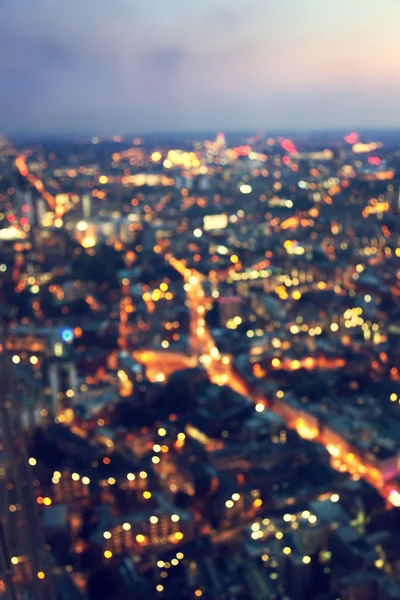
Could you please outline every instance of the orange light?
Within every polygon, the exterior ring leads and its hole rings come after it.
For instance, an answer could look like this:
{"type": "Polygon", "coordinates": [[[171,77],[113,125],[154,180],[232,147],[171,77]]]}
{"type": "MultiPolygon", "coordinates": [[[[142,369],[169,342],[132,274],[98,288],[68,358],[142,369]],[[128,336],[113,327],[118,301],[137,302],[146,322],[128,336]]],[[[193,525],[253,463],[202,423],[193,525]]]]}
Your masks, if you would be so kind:
{"type": "Polygon", "coordinates": [[[256,499],[253,504],[254,507],[257,508],[261,507],[263,503],[261,499],[256,499]]]}

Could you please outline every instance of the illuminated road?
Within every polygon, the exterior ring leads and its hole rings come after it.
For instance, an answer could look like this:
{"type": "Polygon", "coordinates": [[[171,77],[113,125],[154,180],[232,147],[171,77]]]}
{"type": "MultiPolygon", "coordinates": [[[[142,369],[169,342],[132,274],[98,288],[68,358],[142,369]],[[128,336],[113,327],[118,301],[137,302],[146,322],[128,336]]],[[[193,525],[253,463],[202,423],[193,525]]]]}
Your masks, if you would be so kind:
{"type": "Polygon", "coordinates": [[[145,366],[146,370],[146,375],[150,381],[157,382],[162,382],[176,371],[188,368],[193,368],[197,366],[197,361],[195,357],[190,357],[180,352],[174,352],[163,350],[158,351],[151,349],[140,349],[140,350],[133,352],[133,358],[145,366]]]}
{"type": "Polygon", "coordinates": [[[26,178],[29,183],[37,190],[46,201],[49,207],[52,211],[56,212],[58,217],[62,217],[64,212],[64,208],[58,207],[56,211],[56,201],[53,195],[48,192],[45,188],[43,183],[40,179],[30,172],[27,165],[25,156],[21,154],[17,157],[15,161],[15,165],[19,172],[22,177],[26,178]]]}
{"type": "MultiPolygon", "coordinates": [[[[268,405],[268,400],[255,397],[249,384],[233,369],[231,358],[220,354],[205,320],[206,311],[209,301],[203,289],[204,276],[193,269],[187,268],[185,262],[177,259],[170,254],[165,254],[165,260],[182,275],[188,302],[190,317],[190,335],[194,361],[203,364],[211,381],[219,385],[227,385],[237,392],[252,399],[257,406],[257,411],[262,412],[268,405]]],[[[326,427],[321,431],[317,422],[313,422],[312,416],[289,405],[281,396],[270,408],[281,415],[289,428],[294,429],[305,439],[313,440],[323,445],[332,456],[332,467],[341,472],[348,472],[354,479],[363,478],[375,488],[391,505],[400,506],[400,488],[384,482],[383,473],[369,459],[362,456],[355,456],[346,440],[341,438],[339,434],[330,430],[326,427]]],[[[162,358],[156,352],[153,356],[147,355],[145,363],[149,374],[155,374],[165,360],[165,354],[162,358]]],[[[294,370],[303,366],[308,369],[323,368],[328,366],[324,361],[320,364],[313,359],[305,360],[307,364],[296,364],[283,362],[283,368],[294,370]]],[[[188,362],[181,360],[183,355],[175,354],[176,361],[172,368],[185,368],[188,362]]],[[[338,360],[329,364],[329,368],[341,368],[342,362],[338,360]]]]}

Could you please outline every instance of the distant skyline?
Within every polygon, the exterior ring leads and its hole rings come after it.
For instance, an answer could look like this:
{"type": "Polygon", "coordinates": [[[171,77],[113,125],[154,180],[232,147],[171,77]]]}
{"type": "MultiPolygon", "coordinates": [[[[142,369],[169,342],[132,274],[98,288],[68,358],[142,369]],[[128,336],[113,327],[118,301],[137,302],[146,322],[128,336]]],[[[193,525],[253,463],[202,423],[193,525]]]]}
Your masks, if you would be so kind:
{"type": "Polygon", "coordinates": [[[400,2],[392,0],[285,0],[278,2],[265,0],[198,0],[197,4],[182,0],[144,0],[0,0],[0,132],[11,134],[97,134],[102,135],[180,131],[297,129],[390,128],[400,127],[400,38],[398,34],[400,19],[400,2]]]}

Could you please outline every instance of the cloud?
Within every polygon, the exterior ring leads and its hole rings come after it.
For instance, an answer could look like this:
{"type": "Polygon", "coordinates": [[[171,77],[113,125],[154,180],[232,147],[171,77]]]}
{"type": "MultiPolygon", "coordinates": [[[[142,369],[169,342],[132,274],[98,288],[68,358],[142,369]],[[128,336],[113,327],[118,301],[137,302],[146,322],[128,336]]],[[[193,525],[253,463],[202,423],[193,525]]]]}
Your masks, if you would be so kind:
{"type": "MultiPolygon", "coordinates": [[[[400,101],[400,89],[392,82],[400,80],[398,60],[400,49],[395,14],[389,23],[378,2],[366,3],[362,0],[336,0],[335,8],[319,0],[244,0],[240,2],[205,0],[195,3],[184,0],[147,0],[143,3],[132,0],[4,0],[0,6],[0,130],[46,129],[75,130],[84,127],[99,131],[192,128],[229,127],[237,129],[300,123],[349,122],[358,118],[375,125],[380,121],[399,123],[397,106],[400,101]],[[385,90],[390,90],[390,98],[384,97],[385,90]],[[385,115],[379,108],[385,104],[385,115]]],[[[392,13],[400,13],[397,3],[392,13]]]]}

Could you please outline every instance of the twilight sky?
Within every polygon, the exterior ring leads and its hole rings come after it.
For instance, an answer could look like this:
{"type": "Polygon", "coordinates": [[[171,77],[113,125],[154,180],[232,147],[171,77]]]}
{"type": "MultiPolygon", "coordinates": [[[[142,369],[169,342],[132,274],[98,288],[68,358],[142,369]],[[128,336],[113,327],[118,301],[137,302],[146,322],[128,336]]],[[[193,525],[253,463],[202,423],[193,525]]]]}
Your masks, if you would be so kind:
{"type": "Polygon", "coordinates": [[[0,131],[11,133],[94,133],[105,134],[187,130],[265,130],[269,128],[382,127],[400,126],[400,0],[35,0],[0,0],[0,131]]]}

